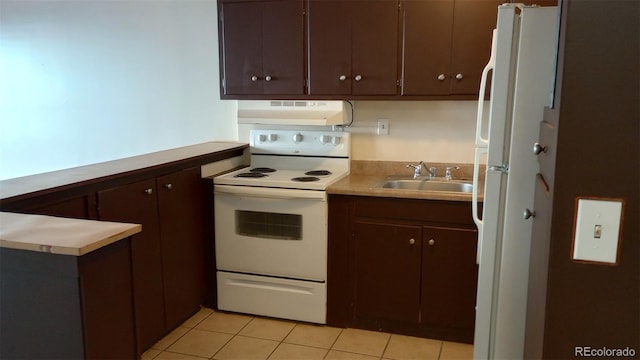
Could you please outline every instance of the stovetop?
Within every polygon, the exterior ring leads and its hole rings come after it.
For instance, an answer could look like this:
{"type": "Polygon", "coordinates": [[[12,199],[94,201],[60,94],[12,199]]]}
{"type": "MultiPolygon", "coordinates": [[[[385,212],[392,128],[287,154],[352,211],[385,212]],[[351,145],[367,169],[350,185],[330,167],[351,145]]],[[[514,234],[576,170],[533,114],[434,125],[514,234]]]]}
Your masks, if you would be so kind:
{"type": "Polygon", "coordinates": [[[251,130],[251,166],[214,178],[214,183],[218,185],[227,185],[250,186],[295,189],[324,190],[329,185],[341,179],[349,174],[350,137],[348,133],[325,131],[268,130],[251,130]]]}
{"type": "Polygon", "coordinates": [[[236,185],[266,187],[297,189],[324,190],[328,185],[341,179],[348,175],[348,170],[335,167],[322,169],[295,169],[277,170],[270,172],[258,171],[257,167],[247,167],[215,178],[214,183],[218,185],[236,185]]]}

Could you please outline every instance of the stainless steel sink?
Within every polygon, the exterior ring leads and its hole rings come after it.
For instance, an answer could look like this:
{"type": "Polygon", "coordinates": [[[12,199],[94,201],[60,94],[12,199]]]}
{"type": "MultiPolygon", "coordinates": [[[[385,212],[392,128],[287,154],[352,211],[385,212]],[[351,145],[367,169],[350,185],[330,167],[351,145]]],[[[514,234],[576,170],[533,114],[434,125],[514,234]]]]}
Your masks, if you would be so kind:
{"type": "Polygon", "coordinates": [[[468,182],[464,182],[453,180],[448,181],[446,180],[442,181],[438,180],[420,179],[402,179],[400,180],[389,180],[383,183],[381,187],[391,189],[417,190],[430,191],[459,192],[468,193],[472,192],[473,185],[468,182]]]}

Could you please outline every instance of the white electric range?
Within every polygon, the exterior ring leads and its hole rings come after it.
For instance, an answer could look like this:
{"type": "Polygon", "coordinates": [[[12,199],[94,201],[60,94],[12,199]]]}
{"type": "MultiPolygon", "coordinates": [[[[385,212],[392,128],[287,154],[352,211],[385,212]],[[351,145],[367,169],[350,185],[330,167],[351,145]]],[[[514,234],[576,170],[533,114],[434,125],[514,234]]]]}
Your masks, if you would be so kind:
{"type": "Polygon", "coordinates": [[[252,130],[250,144],[251,166],[214,178],[214,189],[217,279],[218,283],[218,308],[224,310],[326,324],[327,230],[327,204],[326,187],[349,174],[350,134],[342,132],[323,131],[271,130],[252,130]]]}

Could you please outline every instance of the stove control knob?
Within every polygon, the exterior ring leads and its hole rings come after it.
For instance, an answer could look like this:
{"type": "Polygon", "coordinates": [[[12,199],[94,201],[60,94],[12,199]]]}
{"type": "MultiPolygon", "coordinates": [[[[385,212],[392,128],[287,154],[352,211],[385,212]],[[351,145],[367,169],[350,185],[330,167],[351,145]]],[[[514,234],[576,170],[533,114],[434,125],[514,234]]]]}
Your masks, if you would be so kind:
{"type": "Polygon", "coordinates": [[[274,142],[278,139],[278,135],[276,134],[269,134],[268,137],[268,141],[270,142],[274,142]]]}
{"type": "Polygon", "coordinates": [[[327,144],[331,142],[332,140],[332,136],[326,135],[321,135],[320,138],[320,142],[323,144],[327,144]]]}
{"type": "Polygon", "coordinates": [[[303,135],[301,133],[297,133],[293,135],[293,139],[292,137],[294,143],[300,143],[303,139],[303,135]]]}
{"type": "Polygon", "coordinates": [[[260,134],[259,137],[259,142],[263,142],[267,141],[267,135],[264,134],[260,134]]]}
{"type": "Polygon", "coordinates": [[[335,146],[339,145],[341,142],[341,137],[337,136],[338,137],[333,137],[331,143],[335,146]]]}

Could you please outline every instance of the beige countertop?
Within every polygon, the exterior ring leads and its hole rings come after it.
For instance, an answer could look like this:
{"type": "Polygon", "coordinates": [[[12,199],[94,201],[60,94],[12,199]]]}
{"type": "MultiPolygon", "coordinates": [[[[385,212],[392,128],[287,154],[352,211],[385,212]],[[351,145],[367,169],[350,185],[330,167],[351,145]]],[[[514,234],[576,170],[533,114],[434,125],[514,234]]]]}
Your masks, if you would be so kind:
{"type": "Polygon", "coordinates": [[[134,224],[63,218],[48,216],[0,212],[0,247],[75,256],[80,256],[140,232],[142,225],[134,224]]]}
{"type": "MultiPolygon", "coordinates": [[[[410,179],[412,173],[410,169],[406,169],[405,165],[410,162],[361,161],[351,161],[351,174],[345,178],[327,187],[327,194],[351,195],[385,197],[417,199],[455,201],[462,201],[469,202],[473,199],[471,193],[416,190],[392,189],[382,188],[381,186],[386,180],[405,178],[403,179],[410,179]]],[[[456,173],[458,179],[471,179],[473,169],[473,165],[462,164],[458,173],[456,173]]],[[[435,164],[439,170],[450,164],[435,164]]]]}
{"type": "Polygon", "coordinates": [[[102,178],[118,174],[150,168],[188,159],[201,157],[210,154],[249,147],[247,143],[229,142],[208,142],[204,143],[171,149],[120,159],[78,167],[4,180],[0,181],[0,199],[6,199],[35,192],[63,187],[68,185],[90,181],[98,181],[102,178]]]}
{"type": "Polygon", "coordinates": [[[463,201],[470,202],[472,197],[470,193],[435,191],[395,189],[382,188],[381,184],[389,179],[397,179],[397,176],[377,175],[354,175],[352,174],[338,182],[327,187],[327,193],[332,194],[369,196],[384,197],[403,198],[452,201],[463,201]]]}

